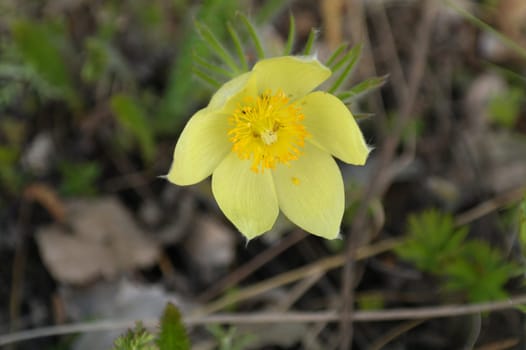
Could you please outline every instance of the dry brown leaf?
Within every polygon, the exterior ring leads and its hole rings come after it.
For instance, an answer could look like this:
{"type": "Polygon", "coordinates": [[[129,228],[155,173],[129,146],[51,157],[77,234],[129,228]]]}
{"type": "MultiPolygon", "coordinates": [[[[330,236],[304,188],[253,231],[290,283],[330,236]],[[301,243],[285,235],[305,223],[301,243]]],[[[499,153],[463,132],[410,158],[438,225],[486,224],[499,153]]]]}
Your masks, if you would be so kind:
{"type": "Polygon", "coordinates": [[[64,204],[57,194],[53,189],[46,185],[41,183],[35,183],[28,186],[25,190],[23,196],[27,199],[38,203],[42,205],[57,222],[63,222],[65,217],[65,211],[64,204]]]}
{"type": "Polygon", "coordinates": [[[67,212],[66,221],[72,229],[71,233],[61,226],[53,225],[42,228],[37,232],[37,242],[45,264],[54,278],[62,282],[74,284],[83,284],[102,276],[106,278],[115,277],[118,273],[153,264],[158,259],[159,249],[156,243],[147,237],[143,231],[135,224],[132,217],[120,203],[113,197],[93,200],[78,200],[67,202],[66,207],[67,212]]]}

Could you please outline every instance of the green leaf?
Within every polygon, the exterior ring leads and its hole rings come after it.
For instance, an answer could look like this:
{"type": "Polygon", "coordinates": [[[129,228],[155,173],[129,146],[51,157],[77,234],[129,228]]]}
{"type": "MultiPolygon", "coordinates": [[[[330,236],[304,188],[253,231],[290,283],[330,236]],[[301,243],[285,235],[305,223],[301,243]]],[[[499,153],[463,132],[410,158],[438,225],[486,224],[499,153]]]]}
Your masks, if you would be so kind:
{"type": "Polygon", "coordinates": [[[14,42],[18,51],[22,56],[25,62],[29,65],[47,82],[53,87],[59,90],[62,96],[73,106],[78,106],[79,99],[74,90],[72,79],[67,69],[67,64],[59,49],[60,45],[60,36],[65,34],[53,32],[50,27],[44,24],[22,20],[18,20],[13,23],[12,30],[14,42]]]}
{"type": "Polygon", "coordinates": [[[505,45],[519,55],[524,59],[526,59],[526,48],[525,48],[514,40],[488,24],[476,17],[471,13],[462,7],[458,1],[445,0],[444,3],[450,7],[467,20],[480,29],[485,31],[495,37],[499,40],[505,45]]]}
{"type": "Polygon", "coordinates": [[[0,146],[0,167],[9,167],[14,165],[14,164],[17,160],[19,156],[19,152],[18,148],[14,147],[6,146],[0,146]]]}
{"type": "MultiPolygon", "coordinates": [[[[335,82],[333,84],[328,90],[328,92],[333,93],[340,87],[342,83],[346,81],[352,72],[361,54],[362,49],[362,45],[358,44],[353,47],[345,56],[342,62],[346,63],[344,70],[340,73],[336,74],[337,77],[335,82]]],[[[334,70],[335,72],[340,68],[335,66],[334,70]]],[[[338,66],[338,64],[335,65],[338,66]]]]}
{"type": "Polygon", "coordinates": [[[524,90],[520,88],[514,87],[495,95],[490,99],[488,108],[490,118],[496,123],[504,127],[510,128],[514,126],[517,120],[520,115],[522,102],[523,102],[526,94],[524,90]]]}
{"type": "Polygon", "coordinates": [[[239,35],[235,29],[229,21],[227,24],[227,29],[230,35],[235,46],[239,61],[241,64],[243,71],[248,71],[248,61],[243,48],[239,35]]]}
{"type": "Polygon", "coordinates": [[[114,346],[111,350],[156,350],[153,344],[154,336],[149,332],[145,329],[141,322],[137,322],[136,326],[133,330],[129,330],[114,341],[114,346]]]}
{"type": "Polygon", "coordinates": [[[294,16],[290,13],[289,20],[289,31],[288,33],[286,46],[284,51],[284,55],[289,55],[292,53],[294,46],[294,42],[296,34],[295,20],[294,16]]]}
{"type": "Polygon", "coordinates": [[[220,76],[228,78],[232,78],[233,77],[232,72],[229,71],[215,64],[210,63],[208,60],[196,54],[194,56],[194,66],[200,70],[206,70],[212,73],[214,73],[220,76]]]}
{"type": "Polygon", "coordinates": [[[331,70],[335,73],[341,69],[346,64],[353,61],[356,61],[361,53],[361,49],[360,45],[355,45],[342,56],[338,51],[340,51],[340,47],[343,51],[347,46],[347,44],[342,44],[328,60],[332,62],[329,66],[331,70]]]}
{"type": "Polygon", "coordinates": [[[217,348],[219,350],[242,350],[246,349],[257,339],[254,335],[250,334],[240,334],[236,328],[232,326],[226,328],[219,325],[211,325],[207,326],[207,330],[214,336],[219,344],[217,348]]]}
{"type": "Polygon", "coordinates": [[[241,69],[235,61],[230,53],[222,44],[216,36],[210,29],[208,26],[203,23],[196,21],[195,25],[197,30],[201,37],[209,47],[210,51],[217,55],[222,61],[226,65],[231,69],[234,75],[241,73],[241,69]]]}
{"type": "Polygon", "coordinates": [[[314,44],[315,41],[318,34],[318,32],[316,29],[312,28],[310,32],[306,43],[303,51],[303,55],[310,55],[312,51],[314,44]]]}
{"type": "Polygon", "coordinates": [[[109,62],[110,61],[108,49],[104,42],[97,38],[89,38],[85,40],[86,59],[83,66],[81,70],[81,76],[85,82],[96,82],[101,79],[108,68],[109,62]]]}
{"type": "Polygon", "coordinates": [[[60,186],[60,193],[66,196],[91,196],[96,194],[97,190],[95,184],[101,173],[101,169],[98,163],[94,162],[76,163],[63,162],[59,167],[62,178],[62,182],[60,186]]]}
{"type": "Polygon", "coordinates": [[[368,293],[357,297],[357,302],[360,310],[380,310],[384,308],[385,306],[385,300],[382,294],[380,293],[368,293]]]}
{"type": "Polygon", "coordinates": [[[410,216],[408,222],[408,234],[405,241],[402,245],[395,248],[396,253],[401,257],[410,261],[423,271],[434,273],[440,273],[444,267],[452,257],[457,255],[467,234],[467,228],[456,229],[451,215],[434,210],[429,210],[419,214],[410,216]]]}
{"type": "Polygon", "coordinates": [[[244,13],[238,12],[238,14],[237,14],[241,19],[247,30],[251,38],[253,43],[256,50],[257,58],[259,60],[265,58],[265,53],[260,39],[254,26],[250,21],[244,13]]]}
{"type": "Polygon", "coordinates": [[[255,20],[256,24],[260,25],[262,24],[271,22],[273,17],[277,14],[281,12],[282,8],[288,6],[287,1],[279,0],[266,0],[261,3],[261,7],[256,11],[255,16],[255,20]]]}
{"type": "Polygon", "coordinates": [[[24,179],[16,165],[18,161],[20,152],[18,148],[19,147],[3,146],[0,145],[0,190],[4,190],[11,193],[18,193],[22,187],[24,179]]]}
{"type": "Polygon", "coordinates": [[[337,48],[336,48],[329,58],[326,63],[326,66],[330,68],[330,69],[334,71],[334,64],[337,58],[344,52],[348,45],[347,43],[343,43],[337,48]]]}
{"type": "MultiPolygon", "coordinates": [[[[182,124],[193,110],[209,95],[208,88],[201,85],[191,83],[195,75],[193,71],[194,63],[194,55],[197,54],[204,59],[211,59],[211,54],[195,30],[194,21],[189,18],[182,28],[183,32],[181,41],[178,45],[178,55],[170,70],[166,88],[154,116],[154,125],[157,133],[173,133],[180,128],[182,124]]],[[[238,0],[232,1],[222,1],[208,0],[202,2],[195,17],[202,23],[206,23],[214,32],[219,39],[225,39],[227,35],[223,24],[232,19],[233,14],[241,5],[238,0]]]]}
{"type": "Polygon", "coordinates": [[[184,326],[181,320],[180,314],[177,308],[172,303],[168,303],[161,318],[160,333],[156,342],[160,350],[186,350],[190,349],[190,342],[184,326]]]}
{"type": "Polygon", "coordinates": [[[355,85],[350,89],[337,94],[337,97],[341,99],[342,101],[346,102],[359,96],[362,96],[384,85],[388,79],[388,75],[380,77],[375,77],[369,78],[355,85]]]}
{"type": "Polygon", "coordinates": [[[192,71],[195,75],[198,78],[205,83],[211,86],[212,88],[216,89],[220,87],[221,83],[217,80],[213,78],[208,74],[202,70],[196,67],[194,67],[192,71]]]}
{"type": "Polygon", "coordinates": [[[155,149],[154,133],[149,123],[144,110],[131,96],[122,94],[120,95],[114,95],[111,100],[111,109],[120,125],[127,131],[132,134],[139,144],[142,156],[145,161],[151,161],[154,155],[155,149]]]}
{"type": "Polygon", "coordinates": [[[523,313],[525,313],[526,315],[526,304],[521,304],[523,305],[517,305],[516,308],[523,313]]]}
{"type": "Polygon", "coordinates": [[[434,210],[430,210],[417,215],[413,215],[409,218],[408,235],[404,244],[395,248],[395,252],[400,256],[412,262],[423,271],[429,272],[441,277],[442,289],[447,292],[464,295],[470,302],[479,302],[504,298],[507,294],[504,287],[509,279],[522,272],[518,266],[511,262],[507,262],[498,250],[494,249],[486,241],[465,240],[467,233],[467,228],[455,228],[453,216],[434,210]]]}
{"type": "Polygon", "coordinates": [[[504,288],[505,283],[516,274],[519,270],[515,264],[507,262],[505,260],[499,251],[491,248],[487,242],[471,240],[463,244],[459,254],[448,262],[441,273],[445,279],[444,287],[447,291],[454,292],[463,292],[471,302],[479,302],[502,299],[508,296],[504,288]]]}

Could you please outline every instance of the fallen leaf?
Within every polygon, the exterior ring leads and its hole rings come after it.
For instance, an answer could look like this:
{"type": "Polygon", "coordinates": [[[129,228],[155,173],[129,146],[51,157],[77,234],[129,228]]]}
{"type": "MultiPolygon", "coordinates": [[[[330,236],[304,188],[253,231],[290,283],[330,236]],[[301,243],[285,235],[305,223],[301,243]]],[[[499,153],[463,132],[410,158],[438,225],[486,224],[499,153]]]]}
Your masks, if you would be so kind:
{"type": "Polygon", "coordinates": [[[93,280],[99,277],[112,278],[122,272],[148,266],[156,262],[159,256],[159,249],[157,244],[151,239],[137,226],[132,217],[124,207],[114,197],[90,200],[75,200],[66,202],[66,221],[71,229],[71,233],[60,225],[53,225],[41,228],[36,235],[39,249],[45,264],[54,278],[64,283],[83,284],[93,280]]]}
{"type": "Polygon", "coordinates": [[[65,217],[65,211],[64,204],[57,194],[53,189],[46,185],[41,183],[35,183],[28,186],[24,191],[23,197],[31,201],[37,202],[45,208],[54,219],[58,222],[63,222],[65,217]]]}

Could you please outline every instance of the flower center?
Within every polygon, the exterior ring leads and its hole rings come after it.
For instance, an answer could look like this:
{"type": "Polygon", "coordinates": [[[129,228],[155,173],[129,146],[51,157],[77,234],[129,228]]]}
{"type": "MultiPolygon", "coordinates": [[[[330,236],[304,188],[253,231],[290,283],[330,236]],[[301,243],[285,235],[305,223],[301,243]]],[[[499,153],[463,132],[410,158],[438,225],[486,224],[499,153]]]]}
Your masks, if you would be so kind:
{"type": "Polygon", "coordinates": [[[262,172],[266,169],[274,169],[277,163],[287,164],[291,161],[297,159],[301,153],[300,148],[304,147],[304,139],[309,135],[302,123],[304,117],[300,108],[293,103],[289,103],[289,98],[279,89],[276,94],[272,95],[270,90],[267,90],[257,97],[250,96],[245,98],[229,118],[229,122],[232,127],[228,133],[229,139],[233,144],[232,150],[242,159],[252,159],[251,170],[257,173],[262,172]]]}

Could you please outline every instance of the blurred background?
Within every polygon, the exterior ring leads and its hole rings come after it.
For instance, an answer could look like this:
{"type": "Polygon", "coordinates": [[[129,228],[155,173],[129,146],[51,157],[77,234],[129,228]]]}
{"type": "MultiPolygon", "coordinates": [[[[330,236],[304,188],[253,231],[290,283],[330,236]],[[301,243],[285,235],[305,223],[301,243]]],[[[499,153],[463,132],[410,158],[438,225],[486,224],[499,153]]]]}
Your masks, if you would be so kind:
{"type": "MultiPolygon", "coordinates": [[[[242,312],[256,317],[267,312],[368,311],[498,301],[519,298],[526,293],[523,279],[526,230],[526,0],[289,0],[216,1],[166,0],[0,0],[0,336],[20,330],[69,323],[110,319],[158,319],[167,300],[174,302],[184,315],[196,310],[242,312]],[[176,139],[192,113],[206,105],[214,89],[193,73],[196,64],[216,63],[196,29],[196,20],[207,26],[231,50],[236,49],[226,24],[238,29],[247,59],[253,64],[257,56],[238,11],[246,14],[258,32],[268,53],[278,54],[286,44],[291,14],[295,19],[294,53],[301,53],[313,28],[318,29],[314,52],[325,62],[334,50],[363,45],[361,58],[354,68],[349,87],[372,77],[388,76],[382,87],[367,86],[349,103],[369,143],[375,147],[365,168],[341,165],[347,192],[347,208],[342,226],[342,240],[328,241],[307,235],[282,217],[271,232],[247,244],[220,212],[211,195],[209,179],[193,187],[177,187],[158,177],[168,172],[176,139]],[[357,261],[344,267],[346,254],[357,261]]],[[[356,349],[521,349],[526,345],[524,314],[517,308],[439,318],[430,314],[417,320],[355,322],[352,328],[340,326],[338,320],[280,323],[203,325],[188,328],[195,349],[335,349],[348,342],[356,349]]],[[[108,349],[122,330],[107,333],[82,332],[25,341],[10,345],[12,349],[108,349]]]]}

